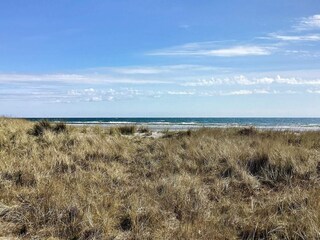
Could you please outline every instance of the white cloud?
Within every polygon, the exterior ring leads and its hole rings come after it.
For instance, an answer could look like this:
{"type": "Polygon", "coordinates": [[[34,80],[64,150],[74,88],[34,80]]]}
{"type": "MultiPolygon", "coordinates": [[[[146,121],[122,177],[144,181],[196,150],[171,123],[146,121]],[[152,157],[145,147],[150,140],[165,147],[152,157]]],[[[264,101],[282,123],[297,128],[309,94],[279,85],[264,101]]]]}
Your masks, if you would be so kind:
{"type": "Polygon", "coordinates": [[[263,78],[259,78],[255,80],[256,81],[251,83],[255,84],[272,84],[274,82],[274,78],[270,77],[261,77],[263,78]]]}
{"type": "Polygon", "coordinates": [[[251,78],[251,79],[243,75],[237,75],[237,76],[222,78],[200,79],[197,81],[189,82],[185,82],[180,85],[184,86],[203,87],[207,86],[222,85],[268,85],[273,84],[294,85],[320,85],[320,79],[309,80],[294,78],[296,77],[282,77],[279,75],[272,77],[251,78]]]}
{"type": "Polygon", "coordinates": [[[308,88],[307,93],[316,94],[320,94],[320,90],[313,90],[309,89],[308,88]]]}
{"type": "Polygon", "coordinates": [[[272,51],[271,47],[262,46],[248,45],[243,45],[228,47],[219,48],[212,46],[206,42],[200,42],[198,43],[191,43],[171,48],[155,51],[147,54],[149,55],[166,56],[200,56],[229,57],[252,56],[257,56],[270,55],[272,51]]]}
{"type": "MultiPolygon", "coordinates": [[[[320,34],[312,33],[314,34],[298,34],[295,30],[296,34],[294,35],[286,33],[285,34],[271,33],[264,37],[257,38],[255,39],[276,40],[278,42],[270,42],[267,44],[261,44],[257,43],[253,44],[235,44],[235,41],[227,41],[224,42],[218,41],[197,42],[185,44],[157,50],[147,53],[147,55],[162,56],[184,56],[207,57],[234,57],[257,56],[261,56],[270,55],[276,52],[288,53],[285,47],[290,42],[313,42],[320,41],[320,34]]],[[[298,24],[292,27],[298,30],[312,30],[320,28],[320,14],[300,19],[298,24]]],[[[304,53],[304,56],[310,57],[314,57],[318,55],[304,53]]],[[[294,50],[291,50],[291,53],[300,54],[294,50]]]]}
{"type": "Polygon", "coordinates": [[[218,79],[213,78],[208,80],[206,79],[201,79],[197,81],[191,82],[187,82],[180,84],[183,86],[190,86],[194,87],[201,86],[199,87],[204,86],[208,86],[219,85],[223,83],[222,81],[224,80],[218,79]]]}
{"type": "Polygon", "coordinates": [[[193,90],[180,91],[176,90],[167,90],[161,91],[145,90],[131,89],[125,88],[127,89],[116,89],[118,90],[110,89],[106,89],[102,90],[92,89],[72,90],[68,91],[67,97],[63,99],[59,99],[59,102],[64,102],[99,101],[109,101],[126,100],[134,98],[150,98],[162,97],[170,95],[187,96],[200,96],[204,97],[221,96],[241,95],[260,94],[269,94],[276,93],[265,89],[252,89],[254,90],[245,89],[229,91],[219,91],[219,92],[212,90],[199,91],[193,90]]]}
{"type": "MultiPolygon", "coordinates": [[[[304,77],[301,73],[297,73],[299,77],[288,77],[292,72],[285,73],[286,77],[279,75],[273,75],[266,73],[266,76],[255,77],[256,74],[251,74],[251,77],[240,74],[232,76],[228,73],[226,75],[225,70],[218,71],[215,67],[196,65],[175,65],[173,66],[168,66],[170,73],[163,75],[156,74],[151,76],[141,76],[138,74],[137,76],[127,77],[122,75],[92,74],[32,74],[28,75],[24,74],[0,74],[0,83],[5,83],[10,84],[14,83],[19,84],[23,84],[29,88],[39,88],[54,89],[65,84],[75,84],[73,85],[84,84],[86,85],[91,84],[110,85],[123,84],[143,85],[164,84],[175,84],[187,87],[196,87],[222,85],[264,85],[273,84],[296,85],[320,85],[320,78],[314,77],[319,75],[318,71],[310,76],[304,77]],[[211,77],[215,71],[220,72],[220,76],[226,76],[224,77],[211,77]],[[204,76],[200,78],[197,76],[204,76]]],[[[258,73],[258,75],[262,75],[263,73],[258,73]]]]}
{"type": "Polygon", "coordinates": [[[270,34],[270,35],[272,38],[284,41],[320,41],[320,36],[319,34],[307,35],[286,35],[270,34]]]}
{"type": "Polygon", "coordinates": [[[299,92],[292,90],[287,90],[283,92],[286,94],[295,94],[299,93],[299,92]]]}
{"type": "Polygon", "coordinates": [[[143,66],[121,67],[110,67],[94,68],[89,70],[108,71],[114,73],[122,74],[127,75],[145,75],[160,74],[176,72],[181,71],[185,72],[186,71],[212,71],[221,70],[222,68],[204,65],[182,64],[179,64],[175,65],[171,65],[149,66],[143,66]]]}
{"type": "Polygon", "coordinates": [[[196,93],[192,91],[168,91],[167,93],[170,95],[193,95],[196,93]]]}
{"type": "MultiPolygon", "coordinates": [[[[147,99],[170,96],[193,97],[191,96],[200,97],[229,96],[238,95],[249,95],[256,94],[254,95],[275,94],[294,94],[299,93],[295,90],[288,89],[286,90],[280,90],[276,88],[272,89],[268,88],[252,88],[252,86],[248,86],[244,89],[240,89],[236,86],[226,88],[224,87],[213,89],[189,89],[175,88],[171,90],[160,90],[123,88],[96,88],[72,89],[63,91],[49,92],[32,92],[27,89],[14,89],[10,91],[0,91],[0,99],[18,99],[26,101],[31,100],[38,100],[56,103],[90,102],[94,102],[124,101],[122,100],[128,101],[133,99],[150,101],[147,99]]],[[[320,93],[316,90],[308,90],[308,93],[320,93]]]]}
{"type": "Polygon", "coordinates": [[[255,89],[254,92],[256,94],[269,94],[271,93],[267,90],[263,89],[255,89]]]}
{"type": "Polygon", "coordinates": [[[246,77],[242,75],[235,75],[237,76],[221,78],[216,78],[212,77],[211,79],[199,79],[198,81],[192,82],[187,82],[180,84],[183,86],[195,86],[193,87],[200,86],[198,87],[205,86],[224,85],[224,84],[229,85],[235,84],[244,85],[251,85],[255,84],[254,82],[250,80],[246,77]]]}
{"type": "Polygon", "coordinates": [[[320,28],[320,15],[318,14],[304,18],[302,18],[296,26],[293,27],[297,30],[311,30],[320,28]]]}
{"type": "Polygon", "coordinates": [[[217,72],[225,72],[229,70],[226,68],[222,68],[206,65],[179,64],[177,65],[141,66],[105,67],[86,69],[73,73],[56,73],[40,74],[32,73],[34,74],[14,73],[0,73],[0,83],[6,83],[10,84],[15,83],[33,85],[34,86],[45,83],[48,85],[55,86],[58,84],[171,84],[178,79],[186,76],[190,77],[195,75],[199,76],[200,75],[217,72]]]}
{"type": "Polygon", "coordinates": [[[72,74],[0,74],[0,82],[34,82],[49,81],[53,81],[74,82],[81,82],[88,81],[87,77],[83,76],[84,75],[72,74]]]}
{"type": "Polygon", "coordinates": [[[117,73],[124,74],[157,74],[165,72],[169,72],[171,70],[167,69],[158,67],[122,67],[124,68],[119,67],[117,68],[111,68],[109,69],[117,73]]]}
{"type": "Polygon", "coordinates": [[[234,91],[221,93],[221,95],[246,95],[253,94],[253,91],[249,90],[237,90],[239,91],[234,91]]]}
{"type": "MultiPolygon", "coordinates": [[[[75,102],[86,101],[91,102],[124,100],[153,98],[167,96],[177,96],[185,97],[200,96],[204,97],[226,95],[270,94],[296,94],[298,91],[306,93],[307,88],[320,87],[320,72],[315,70],[303,70],[272,72],[248,72],[244,74],[232,74],[223,70],[216,71],[217,68],[206,65],[182,65],[175,65],[149,66],[145,68],[168,69],[167,73],[150,75],[149,73],[140,75],[141,70],[137,75],[132,73],[128,76],[120,74],[112,74],[112,70],[108,68],[108,74],[99,72],[91,73],[85,72],[74,74],[0,74],[0,98],[6,100],[10,99],[57,102],[75,102]],[[159,86],[159,83],[171,83],[159,86]]],[[[138,67],[117,67],[120,69],[130,70],[143,68],[143,65],[138,67]]],[[[237,73],[236,69],[232,70],[237,73]]]]}
{"type": "Polygon", "coordinates": [[[310,80],[299,79],[292,77],[291,78],[281,77],[279,74],[274,80],[275,83],[283,84],[294,85],[320,85],[320,79],[310,80]]]}
{"type": "Polygon", "coordinates": [[[270,49],[266,48],[267,47],[251,46],[235,46],[235,47],[212,50],[204,51],[202,54],[210,56],[228,57],[243,56],[254,56],[265,55],[269,55],[271,54],[270,49]]]}
{"type": "Polygon", "coordinates": [[[103,101],[102,97],[100,96],[92,96],[94,97],[90,97],[86,99],[86,101],[91,102],[98,102],[103,101]]]}
{"type": "Polygon", "coordinates": [[[268,94],[273,93],[269,91],[264,89],[257,89],[249,90],[243,89],[245,90],[240,90],[225,92],[220,92],[220,95],[224,96],[237,95],[243,95],[260,94],[268,94]]]}
{"type": "Polygon", "coordinates": [[[89,102],[110,101],[126,99],[130,99],[134,97],[141,96],[150,96],[154,95],[148,92],[140,90],[127,88],[121,89],[116,90],[111,88],[109,89],[97,89],[90,88],[86,89],[73,89],[68,91],[66,97],[65,101],[72,102],[78,102],[85,101],[89,102]]]}
{"type": "Polygon", "coordinates": [[[117,84],[115,83],[136,84],[152,84],[171,83],[163,80],[152,79],[132,78],[117,76],[101,74],[0,74],[0,83],[21,83],[25,82],[28,83],[32,82],[37,83],[45,82],[66,83],[80,84],[83,83],[112,83],[117,84]]]}

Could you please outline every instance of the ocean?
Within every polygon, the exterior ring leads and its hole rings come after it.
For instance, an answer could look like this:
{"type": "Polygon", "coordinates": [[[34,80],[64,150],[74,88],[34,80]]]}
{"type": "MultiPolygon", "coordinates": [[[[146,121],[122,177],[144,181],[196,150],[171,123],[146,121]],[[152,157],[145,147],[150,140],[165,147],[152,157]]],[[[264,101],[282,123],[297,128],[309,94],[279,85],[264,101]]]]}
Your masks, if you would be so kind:
{"type": "MultiPolygon", "coordinates": [[[[46,118],[47,120],[55,122],[62,121],[72,125],[95,125],[108,126],[131,125],[144,126],[156,131],[167,130],[180,130],[195,129],[204,127],[215,128],[238,127],[245,127],[252,126],[261,129],[287,130],[300,131],[315,131],[320,130],[320,118],[46,118]]],[[[36,121],[43,119],[44,118],[26,118],[27,120],[36,121]]]]}

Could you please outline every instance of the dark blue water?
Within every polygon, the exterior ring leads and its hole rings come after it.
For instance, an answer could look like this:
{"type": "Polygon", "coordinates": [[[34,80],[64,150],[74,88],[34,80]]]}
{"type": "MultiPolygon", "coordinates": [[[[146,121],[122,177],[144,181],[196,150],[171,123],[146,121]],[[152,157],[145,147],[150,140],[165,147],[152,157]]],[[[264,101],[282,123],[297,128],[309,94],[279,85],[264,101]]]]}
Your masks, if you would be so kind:
{"type": "MultiPolygon", "coordinates": [[[[96,125],[96,124],[105,126],[122,125],[143,125],[155,130],[170,129],[185,129],[205,127],[238,127],[253,126],[258,128],[287,130],[320,130],[320,118],[46,118],[50,121],[62,121],[69,124],[88,125],[96,125]]],[[[40,118],[28,118],[28,120],[35,121],[41,120],[40,118]]]]}

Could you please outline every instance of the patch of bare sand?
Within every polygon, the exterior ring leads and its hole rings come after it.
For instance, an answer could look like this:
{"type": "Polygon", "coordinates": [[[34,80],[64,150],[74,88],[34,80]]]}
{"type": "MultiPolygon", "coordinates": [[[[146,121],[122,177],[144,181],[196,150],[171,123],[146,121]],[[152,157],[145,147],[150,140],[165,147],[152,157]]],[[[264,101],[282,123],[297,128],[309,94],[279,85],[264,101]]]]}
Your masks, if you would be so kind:
{"type": "Polygon", "coordinates": [[[147,137],[156,139],[160,138],[164,136],[164,133],[157,131],[151,131],[153,132],[145,133],[135,133],[134,136],[143,137],[147,137]]]}

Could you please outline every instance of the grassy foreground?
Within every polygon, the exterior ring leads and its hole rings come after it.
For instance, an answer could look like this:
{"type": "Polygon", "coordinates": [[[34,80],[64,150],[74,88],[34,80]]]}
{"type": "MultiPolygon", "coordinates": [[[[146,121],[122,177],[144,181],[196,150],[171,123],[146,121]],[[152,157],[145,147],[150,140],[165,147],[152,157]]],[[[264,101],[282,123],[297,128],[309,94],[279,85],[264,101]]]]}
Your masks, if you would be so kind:
{"type": "Polygon", "coordinates": [[[20,239],[204,239],[320,239],[320,132],[305,132],[301,133],[265,131],[261,132],[251,129],[206,129],[176,133],[166,133],[163,137],[157,138],[129,135],[134,131],[91,127],[72,127],[61,124],[33,123],[25,121],[0,118],[0,236],[13,237],[20,239]]]}

